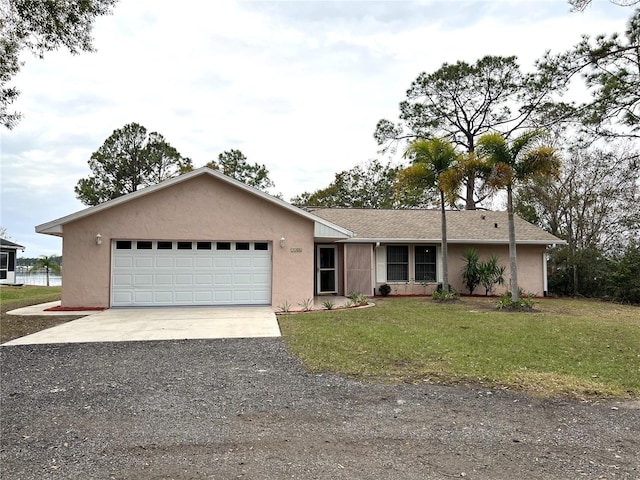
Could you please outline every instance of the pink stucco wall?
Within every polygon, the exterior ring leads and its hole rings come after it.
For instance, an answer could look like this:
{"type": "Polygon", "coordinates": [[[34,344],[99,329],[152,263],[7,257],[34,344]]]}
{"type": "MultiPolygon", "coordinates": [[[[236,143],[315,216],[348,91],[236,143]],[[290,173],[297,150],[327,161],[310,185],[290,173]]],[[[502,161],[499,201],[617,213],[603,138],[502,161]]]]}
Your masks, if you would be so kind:
{"type": "MultiPolygon", "coordinates": [[[[519,245],[517,249],[518,281],[520,288],[526,292],[540,296],[544,295],[544,270],[543,266],[545,246],[537,245],[519,245]]],[[[457,292],[468,294],[461,275],[461,271],[465,263],[463,253],[471,245],[464,245],[448,244],[449,266],[448,272],[450,284],[457,292]]],[[[506,281],[505,286],[496,286],[494,294],[501,294],[508,290],[510,278],[509,271],[509,254],[507,245],[478,245],[473,247],[478,251],[480,260],[483,261],[492,255],[498,256],[500,265],[506,265],[505,277],[506,281]]],[[[401,295],[430,294],[436,289],[437,283],[425,285],[413,282],[405,283],[388,283],[393,288],[391,293],[401,295]]],[[[413,278],[413,252],[410,248],[409,277],[413,278]]],[[[474,294],[484,294],[484,287],[480,286],[474,291],[474,294]]],[[[438,258],[440,258],[440,246],[438,245],[438,258]]],[[[376,283],[376,290],[380,287],[381,283],[376,283]]],[[[442,276],[439,270],[438,277],[442,276]]]]}
{"type": "Polygon", "coordinates": [[[154,240],[232,241],[236,240],[272,242],[272,304],[276,306],[288,302],[293,305],[313,295],[314,222],[229,184],[207,175],[201,175],[81,219],[64,225],[63,253],[64,269],[62,300],[62,307],[110,307],[111,241],[119,239],[154,240]],[[98,232],[102,237],[102,245],[96,245],[95,237],[98,232]],[[279,242],[283,235],[287,241],[285,247],[281,249],[279,242]]]}
{"type": "MultiPolygon", "coordinates": [[[[526,292],[540,296],[544,294],[543,281],[543,254],[545,250],[545,246],[529,245],[517,245],[518,282],[519,287],[526,292]]],[[[465,263],[462,255],[468,246],[456,245],[449,245],[449,271],[450,283],[458,292],[468,293],[460,273],[465,263]]],[[[508,246],[484,245],[476,247],[481,261],[487,260],[488,256],[495,255],[499,258],[499,265],[506,266],[505,277],[506,282],[504,286],[495,286],[495,294],[502,294],[509,289],[510,276],[509,269],[509,257],[508,246]]],[[[480,286],[473,293],[484,294],[484,287],[480,286]]]]}

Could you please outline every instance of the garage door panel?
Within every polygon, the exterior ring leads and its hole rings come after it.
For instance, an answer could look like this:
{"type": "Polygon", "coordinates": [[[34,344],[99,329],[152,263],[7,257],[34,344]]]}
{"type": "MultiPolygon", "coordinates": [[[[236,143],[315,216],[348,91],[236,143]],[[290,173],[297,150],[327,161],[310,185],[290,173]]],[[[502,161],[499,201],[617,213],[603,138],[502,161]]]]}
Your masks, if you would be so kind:
{"type": "Polygon", "coordinates": [[[134,276],[131,274],[118,274],[113,276],[113,285],[116,286],[133,286],[133,280],[134,276]]]}
{"type": "Polygon", "coordinates": [[[265,274],[253,274],[252,277],[252,281],[254,286],[270,286],[270,276],[265,274]]]}
{"type": "Polygon", "coordinates": [[[211,268],[214,266],[213,263],[213,258],[209,257],[196,257],[195,260],[195,267],[199,269],[202,268],[211,268]]]}
{"type": "Polygon", "coordinates": [[[174,266],[174,259],[171,257],[162,257],[160,256],[155,258],[155,267],[158,268],[173,268],[174,266]]]}
{"type": "Polygon", "coordinates": [[[243,286],[251,285],[252,283],[252,277],[251,273],[243,274],[238,273],[233,276],[233,280],[234,284],[243,286]]]}
{"type": "Polygon", "coordinates": [[[213,268],[216,269],[225,268],[229,268],[233,266],[233,258],[231,257],[216,257],[218,258],[214,258],[214,263],[213,268]]]}
{"type": "Polygon", "coordinates": [[[214,293],[214,302],[220,304],[232,304],[233,296],[232,291],[230,290],[215,290],[214,293]]]}
{"type": "Polygon", "coordinates": [[[213,275],[211,274],[199,274],[195,275],[195,284],[198,286],[208,286],[213,287],[213,275]]]}
{"type": "Polygon", "coordinates": [[[176,274],[175,277],[175,285],[178,286],[193,285],[193,275],[189,274],[176,274]]]}
{"type": "Polygon", "coordinates": [[[154,279],[154,284],[157,285],[165,286],[169,285],[173,285],[173,275],[169,274],[155,274],[154,279]]]}
{"type": "Polygon", "coordinates": [[[134,290],[134,302],[137,304],[145,304],[150,305],[154,304],[154,292],[150,290],[134,290]]]}
{"type": "Polygon", "coordinates": [[[216,274],[214,278],[214,285],[215,287],[224,286],[222,287],[231,286],[233,283],[233,276],[230,272],[225,274],[216,274]]]}
{"type": "Polygon", "coordinates": [[[153,286],[153,275],[151,274],[136,274],[135,277],[134,281],[134,285],[137,287],[142,286],[146,286],[150,287],[153,286]]]}
{"type": "Polygon", "coordinates": [[[117,268],[131,268],[134,264],[134,258],[130,256],[124,255],[115,258],[114,262],[114,266],[117,268]]]}
{"type": "Polygon", "coordinates": [[[113,297],[113,302],[119,304],[126,305],[130,305],[134,303],[133,291],[115,291],[113,297]]]}
{"type": "Polygon", "coordinates": [[[269,268],[270,270],[271,262],[271,258],[269,257],[265,257],[259,256],[261,257],[253,257],[252,260],[252,267],[257,268],[269,268]]]}
{"type": "Polygon", "coordinates": [[[236,257],[234,260],[234,267],[237,268],[249,268],[252,266],[252,262],[250,257],[236,257]]]}
{"type": "Polygon", "coordinates": [[[151,256],[147,256],[143,257],[138,257],[134,259],[134,264],[136,268],[153,268],[153,257],[151,256]]]}
{"type": "MultiPolygon", "coordinates": [[[[271,248],[269,243],[268,250],[261,250],[264,242],[260,242],[260,250],[255,250],[253,242],[197,242],[204,248],[178,249],[178,242],[164,241],[159,250],[159,241],[143,241],[151,248],[137,249],[119,249],[113,244],[112,279],[112,306],[193,305],[271,304],[271,248]],[[223,249],[217,250],[218,244],[223,249]]],[[[133,245],[137,245],[138,240],[132,240],[133,245]]]]}
{"type": "Polygon", "coordinates": [[[196,291],[194,295],[194,298],[196,302],[203,304],[208,304],[212,303],[214,299],[213,293],[214,292],[210,290],[208,291],[196,291]]]}
{"type": "Polygon", "coordinates": [[[175,293],[175,303],[178,304],[189,304],[193,303],[194,300],[194,296],[192,291],[178,291],[176,292],[175,293]]]}
{"type": "Polygon", "coordinates": [[[192,258],[186,257],[188,258],[176,258],[175,261],[175,268],[192,268],[194,263],[192,258]]]}

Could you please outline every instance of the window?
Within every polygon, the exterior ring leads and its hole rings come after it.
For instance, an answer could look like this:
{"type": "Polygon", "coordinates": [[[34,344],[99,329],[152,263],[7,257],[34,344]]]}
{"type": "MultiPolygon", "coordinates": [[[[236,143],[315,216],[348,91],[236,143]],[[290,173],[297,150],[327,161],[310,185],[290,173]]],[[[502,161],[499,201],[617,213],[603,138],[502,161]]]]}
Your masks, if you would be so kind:
{"type": "Polygon", "coordinates": [[[137,241],[137,249],[140,250],[151,250],[153,242],[149,241],[137,241]]]}
{"type": "Polygon", "coordinates": [[[192,242],[177,242],[177,249],[180,250],[191,250],[192,248],[192,242]]]}
{"type": "Polygon", "coordinates": [[[158,241],[157,244],[157,249],[160,250],[171,250],[173,247],[173,243],[170,241],[158,241]]]}
{"type": "Polygon", "coordinates": [[[256,250],[260,250],[264,251],[268,250],[268,243],[264,242],[256,242],[254,246],[255,251],[256,250]]]}
{"type": "Polygon", "coordinates": [[[217,242],[216,245],[216,250],[231,250],[231,243],[229,242],[217,242]]]}
{"type": "Polygon", "coordinates": [[[8,253],[3,252],[1,253],[0,254],[0,279],[4,280],[7,279],[8,267],[8,253]]]}
{"type": "Polygon", "coordinates": [[[387,253],[387,281],[394,282],[405,282],[409,280],[409,271],[408,246],[394,246],[390,245],[386,247],[387,253]]]}
{"type": "Polygon", "coordinates": [[[128,250],[132,248],[132,242],[130,241],[116,241],[116,249],[121,250],[128,250]]]}
{"type": "Polygon", "coordinates": [[[200,250],[211,250],[212,248],[212,242],[197,242],[197,249],[200,250]]]}
{"type": "Polygon", "coordinates": [[[236,242],[235,246],[236,248],[236,250],[250,250],[250,243],[246,242],[236,242]]]}
{"type": "Polygon", "coordinates": [[[436,282],[436,246],[415,246],[415,282],[436,282]]]}

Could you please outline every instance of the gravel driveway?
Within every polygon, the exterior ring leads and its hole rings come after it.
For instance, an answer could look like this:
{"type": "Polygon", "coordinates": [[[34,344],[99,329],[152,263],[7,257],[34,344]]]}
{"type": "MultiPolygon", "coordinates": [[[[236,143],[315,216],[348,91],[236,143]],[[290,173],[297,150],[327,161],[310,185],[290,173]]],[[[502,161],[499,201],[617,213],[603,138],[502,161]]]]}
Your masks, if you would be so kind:
{"type": "Polygon", "coordinates": [[[18,346],[0,348],[2,389],[0,477],[8,479],[284,479],[437,479],[450,478],[487,479],[640,479],[640,410],[637,403],[603,402],[595,404],[564,400],[541,400],[508,392],[428,385],[369,385],[330,375],[308,374],[288,353],[281,338],[18,346]]]}

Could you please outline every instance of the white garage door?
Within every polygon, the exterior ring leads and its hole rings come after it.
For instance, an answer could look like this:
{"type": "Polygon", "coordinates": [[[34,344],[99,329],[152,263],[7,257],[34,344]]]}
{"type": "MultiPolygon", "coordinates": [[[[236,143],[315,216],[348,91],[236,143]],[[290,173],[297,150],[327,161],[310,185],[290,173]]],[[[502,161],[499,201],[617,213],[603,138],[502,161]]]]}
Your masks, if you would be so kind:
{"type": "Polygon", "coordinates": [[[173,241],[140,241],[121,240],[113,242],[111,297],[111,306],[222,305],[269,305],[271,301],[271,246],[270,242],[240,241],[233,242],[173,241]]]}

